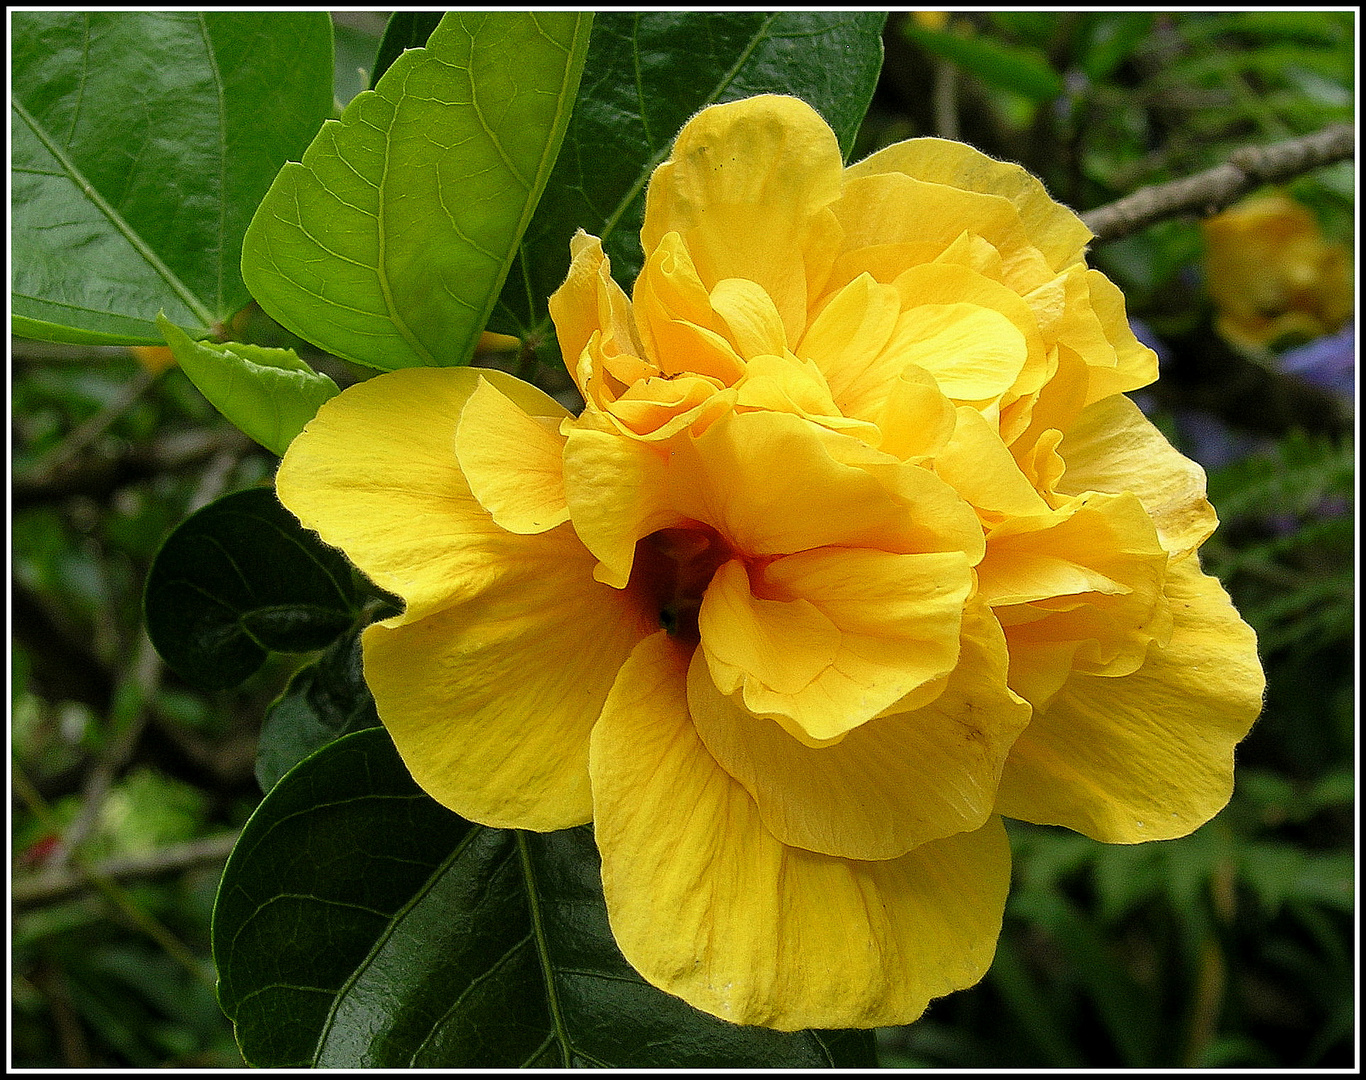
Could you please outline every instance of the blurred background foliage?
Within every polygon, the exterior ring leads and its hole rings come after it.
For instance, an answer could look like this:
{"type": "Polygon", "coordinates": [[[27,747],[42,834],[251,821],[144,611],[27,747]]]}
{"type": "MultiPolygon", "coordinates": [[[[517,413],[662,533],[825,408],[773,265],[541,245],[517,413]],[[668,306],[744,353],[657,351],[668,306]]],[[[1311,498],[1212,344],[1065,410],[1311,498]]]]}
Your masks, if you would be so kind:
{"type": "MultiPolygon", "coordinates": [[[[1012,824],[1016,879],[995,964],[979,986],[934,1003],[919,1023],[878,1033],[886,1067],[1347,1067],[1355,1053],[1355,341],[1351,307],[1275,322],[1316,295],[1352,296],[1356,170],[1348,161],[1298,178],[1279,193],[1308,212],[1298,225],[1241,223],[1269,254],[1239,262],[1207,257],[1218,229],[1184,216],[1093,247],[1092,262],[1123,287],[1137,330],[1161,355],[1162,381],[1135,397],[1181,449],[1204,464],[1223,527],[1202,551],[1258,634],[1269,683],[1266,711],[1240,750],[1235,797],[1223,815],[1183,840],[1131,847],[1103,846],[1062,830],[1012,824]],[[1215,298],[1256,294],[1273,333],[1233,333],[1215,298]]],[[[220,418],[183,376],[150,352],[12,343],[11,664],[12,1064],[19,1067],[235,1067],[242,1063],[214,997],[208,933],[214,890],[228,846],[262,795],[252,771],[263,713],[307,657],[276,657],[237,690],[205,695],[164,671],[142,632],[140,594],[149,563],[169,529],[215,497],[269,480],[276,461],[220,418]]],[[[945,134],[1023,164],[1081,213],[1140,188],[1218,165],[1240,146],[1267,144],[1354,119],[1355,12],[895,12],[886,24],[886,66],[854,157],[912,135],[945,134]]],[[[352,12],[336,16],[338,106],[366,86],[385,17],[352,12]]],[[[344,386],[357,375],[296,341],[249,308],[234,326],[242,340],[291,345],[344,386]]]]}

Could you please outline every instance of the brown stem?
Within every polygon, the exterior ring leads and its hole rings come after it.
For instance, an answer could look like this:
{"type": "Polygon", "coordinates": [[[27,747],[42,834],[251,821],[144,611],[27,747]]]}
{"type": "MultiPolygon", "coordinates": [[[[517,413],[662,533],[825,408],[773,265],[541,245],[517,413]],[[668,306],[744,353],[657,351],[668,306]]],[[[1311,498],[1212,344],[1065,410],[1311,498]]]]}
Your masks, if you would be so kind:
{"type": "Polygon", "coordinates": [[[112,857],[88,867],[57,866],[14,881],[11,891],[11,900],[15,911],[58,902],[92,887],[91,877],[112,882],[126,882],[216,865],[225,861],[236,842],[238,833],[231,832],[173,845],[150,853],[112,857]]]}
{"type": "Polygon", "coordinates": [[[1355,139],[1352,125],[1338,123],[1313,134],[1268,145],[1244,147],[1233,152],[1226,163],[1187,178],[1142,188],[1130,195],[1080,215],[1099,241],[1111,240],[1126,236],[1158,221],[1190,212],[1212,216],[1261,184],[1282,182],[1322,166],[1354,157],[1355,139]]]}

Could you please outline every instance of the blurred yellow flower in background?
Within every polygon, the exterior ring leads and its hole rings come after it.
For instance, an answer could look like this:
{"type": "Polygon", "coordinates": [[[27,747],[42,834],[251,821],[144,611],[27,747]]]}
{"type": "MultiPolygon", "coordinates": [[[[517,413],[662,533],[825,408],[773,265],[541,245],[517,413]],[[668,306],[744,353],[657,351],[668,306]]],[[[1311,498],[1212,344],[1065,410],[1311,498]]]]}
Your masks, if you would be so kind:
{"type": "Polygon", "coordinates": [[[1205,260],[1208,291],[1218,310],[1215,326],[1231,342],[1255,348],[1302,343],[1339,330],[1353,312],[1354,301],[1350,254],[1343,245],[1327,242],[1311,210],[1280,191],[1255,196],[1203,222],[1206,250],[1205,260]]]}
{"type": "Polygon", "coordinates": [[[550,301],[563,356],[586,402],[577,418],[532,386],[490,369],[406,369],[363,382],[328,402],[286,455],[276,482],[283,503],[407,606],[364,634],[365,670],[382,718],[418,783],[438,801],[481,824],[546,831],[593,821],[611,927],[626,958],[650,982],[725,1020],[783,1028],[876,1026],[914,1021],[932,998],[975,983],[991,964],[1011,872],[1001,814],[1123,843],[1185,835],[1219,811],[1232,791],[1232,751],[1260,711],[1262,682],[1253,636],[1196,555],[1216,524],[1199,467],[1181,457],[1123,395],[1156,378],[1156,358],[1130,332],[1118,290],[1083,261],[1089,230],[1023,170],[943,139],[910,139],[845,169],[833,131],[799,99],[764,96],[707,108],[686,125],[647,189],[642,270],[628,298],[595,237],[575,236],[568,279],[550,301]]]}
{"type": "Polygon", "coordinates": [[[176,365],[176,360],[170,348],[166,346],[129,346],[129,352],[149,374],[156,375],[176,365]]]}

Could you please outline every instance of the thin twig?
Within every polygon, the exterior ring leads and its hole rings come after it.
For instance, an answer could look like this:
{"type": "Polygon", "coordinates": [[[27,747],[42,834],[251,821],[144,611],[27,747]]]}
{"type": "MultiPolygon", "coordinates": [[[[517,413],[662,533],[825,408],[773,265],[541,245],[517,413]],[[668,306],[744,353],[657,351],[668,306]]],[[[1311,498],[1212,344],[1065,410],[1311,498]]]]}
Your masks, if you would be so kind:
{"type": "Polygon", "coordinates": [[[148,719],[148,704],[160,680],[161,662],[144,630],[139,633],[134,656],[125,676],[115,691],[102,753],[85,780],[80,811],[62,835],[56,858],[63,862],[70,858],[90,834],[98,820],[113,782],[131,757],[148,719]]]}
{"type": "MultiPolygon", "coordinates": [[[[95,870],[82,855],[77,854],[70,866],[70,872],[99,893],[120,913],[127,922],[150,938],[169,956],[200,982],[212,989],[215,984],[212,976],[184,943],[155,917],[140,907],[117,882],[95,870]]],[[[43,828],[54,834],[60,833],[60,826],[51,809],[20,769],[16,766],[10,771],[13,790],[38,819],[43,828]]]]}
{"type": "Polygon", "coordinates": [[[12,885],[11,900],[15,911],[58,902],[69,898],[89,888],[91,875],[113,882],[134,881],[216,865],[226,860],[238,838],[236,831],[168,846],[149,853],[111,857],[90,866],[88,870],[58,866],[15,880],[12,885]]]}
{"type": "Polygon", "coordinates": [[[197,467],[221,452],[231,451],[239,457],[255,451],[256,444],[236,430],[224,426],[165,434],[149,445],[137,444],[121,449],[116,456],[107,457],[91,455],[50,472],[25,471],[12,476],[11,500],[13,511],[78,495],[101,498],[117,488],[163,473],[178,472],[197,467]]]}
{"type": "Polygon", "coordinates": [[[136,404],[159,376],[144,369],[139,369],[111,402],[99,412],[75,428],[31,470],[34,477],[49,477],[91,445],[136,404]]]}
{"type": "Polygon", "coordinates": [[[960,133],[958,119],[958,90],[957,65],[942,58],[935,58],[933,65],[933,86],[932,95],[935,119],[936,133],[939,137],[950,140],[960,140],[960,133]]]}
{"type": "Polygon", "coordinates": [[[1226,163],[1184,179],[1142,188],[1130,195],[1081,215],[1099,242],[1124,237],[1158,221],[1191,212],[1211,216],[1262,184],[1283,182],[1317,168],[1354,157],[1355,137],[1352,126],[1338,123],[1313,134],[1264,146],[1250,146],[1234,151],[1226,163]]]}

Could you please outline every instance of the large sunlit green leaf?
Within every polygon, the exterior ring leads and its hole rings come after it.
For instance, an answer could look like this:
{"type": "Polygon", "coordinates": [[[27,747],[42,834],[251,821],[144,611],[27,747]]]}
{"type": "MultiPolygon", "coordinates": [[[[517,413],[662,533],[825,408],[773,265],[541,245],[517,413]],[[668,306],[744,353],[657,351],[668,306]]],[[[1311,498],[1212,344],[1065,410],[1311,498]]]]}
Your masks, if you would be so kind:
{"type": "Polygon", "coordinates": [[[158,325],[181,368],[213,405],[240,429],[274,454],[283,455],[289,444],[315,414],[320,405],[340,391],[331,378],[315,371],[290,349],[272,348],[232,342],[221,344],[195,341],[159,314],[158,325]]]}
{"type": "Polygon", "coordinates": [[[501,297],[491,329],[523,337],[547,331],[546,303],[568,271],[570,239],[579,227],[603,239],[616,278],[628,288],[641,264],[639,237],[647,181],[652,170],[665,159],[680,127],[704,106],[763,93],[785,93],[804,98],[832,125],[845,155],[849,155],[881,70],[883,13],[852,11],[652,11],[606,11],[598,13],[579,94],[559,160],[501,297]]]}
{"type": "Polygon", "coordinates": [[[243,249],[243,273],[254,298],[285,327],[329,352],[380,369],[468,362],[553,165],[575,98],[593,16],[561,11],[448,12],[425,46],[400,55],[372,90],[356,96],[339,120],[327,123],[302,158],[281,171],[250,227],[243,249]]]}
{"type": "Polygon", "coordinates": [[[167,665],[190,682],[209,690],[235,686],[259,668],[271,651],[305,652],[324,647],[356,622],[360,602],[349,565],[338,551],[324,545],[278,502],[272,488],[255,488],[225,496],[191,515],[169,535],[150,567],[144,597],[144,611],[148,636],[167,665]]]}
{"type": "Polygon", "coordinates": [[[242,237],[260,200],[283,162],[302,153],[331,109],[333,61],[331,20],[324,12],[125,11],[20,11],[12,15],[12,311],[14,332],[34,338],[84,343],[161,344],[154,321],[159,310],[196,337],[229,318],[250,300],[239,271],[242,237]]]}
{"type": "Polygon", "coordinates": [[[249,821],[225,870],[215,908],[212,936],[221,998],[247,1062],[268,1067],[400,1068],[417,1067],[855,1068],[874,1064],[871,1032],[781,1032],[720,1022],[649,986],[621,958],[608,927],[591,827],[539,835],[487,828],[464,821],[426,797],[411,780],[384,729],[368,729],[332,742],[280,780],[249,821]]]}
{"type": "Polygon", "coordinates": [[[396,11],[389,17],[375,57],[369,88],[373,89],[395,60],[407,49],[423,48],[442,19],[441,11],[396,11]]]}

